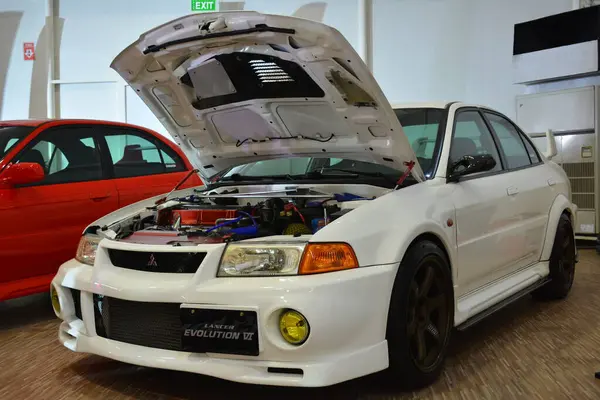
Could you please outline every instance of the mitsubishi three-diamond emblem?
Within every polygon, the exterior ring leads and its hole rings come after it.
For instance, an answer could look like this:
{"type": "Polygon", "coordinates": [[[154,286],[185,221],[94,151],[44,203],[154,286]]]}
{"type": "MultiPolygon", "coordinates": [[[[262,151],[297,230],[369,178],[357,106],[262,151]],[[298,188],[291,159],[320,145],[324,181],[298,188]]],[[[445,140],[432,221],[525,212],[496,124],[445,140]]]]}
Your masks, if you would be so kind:
{"type": "Polygon", "coordinates": [[[154,254],[151,254],[147,266],[154,267],[158,266],[156,261],[155,258],[154,254]]]}

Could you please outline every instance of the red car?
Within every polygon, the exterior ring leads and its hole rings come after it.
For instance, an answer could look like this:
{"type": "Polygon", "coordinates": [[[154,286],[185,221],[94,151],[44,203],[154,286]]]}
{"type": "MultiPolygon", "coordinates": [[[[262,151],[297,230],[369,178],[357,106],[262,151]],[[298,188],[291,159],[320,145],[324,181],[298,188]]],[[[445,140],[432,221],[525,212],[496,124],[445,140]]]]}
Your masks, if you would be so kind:
{"type": "MultiPolygon", "coordinates": [[[[62,120],[32,121],[0,121],[0,301],[48,290],[51,281],[61,263],[73,257],[83,229],[91,222],[123,206],[170,191],[194,169],[178,146],[153,131],[134,125],[102,121],[80,120],[62,120]]],[[[202,185],[201,179],[193,173],[180,188],[202,185]]]]}

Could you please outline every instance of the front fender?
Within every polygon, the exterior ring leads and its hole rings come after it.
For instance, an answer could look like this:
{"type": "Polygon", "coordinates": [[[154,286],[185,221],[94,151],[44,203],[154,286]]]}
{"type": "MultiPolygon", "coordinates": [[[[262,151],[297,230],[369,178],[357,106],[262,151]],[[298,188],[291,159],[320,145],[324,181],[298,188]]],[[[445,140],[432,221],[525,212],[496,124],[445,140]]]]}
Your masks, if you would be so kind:
{"type": "Polygon", "coordinates": [[[543,248],[540,260],[545,261],[549,260],[554,242],[559,219],[563,212],[567,210],[570,215],[571,223],[574,230],[576,226],[576,216],[577,206],[570,201],[564,194],[559,194],[555,199],[548,215],[548,221],[543,248]]]}
{"type": "Polygon", "coordinates": [[[436,185],[425,182],[392,192],[361,206],[326,226],[314,235],[310,242],[342,241],[349,243],[355,250],[360,266],[367,266],[400,263],[406,251],[415,238],[423,234],[434,234],[444,246],[452,266],[456,258],[456,225],[449,227],[447,221],[456,217],[452,201],[442,200],[451,198],[452,185],[436,185]]]}

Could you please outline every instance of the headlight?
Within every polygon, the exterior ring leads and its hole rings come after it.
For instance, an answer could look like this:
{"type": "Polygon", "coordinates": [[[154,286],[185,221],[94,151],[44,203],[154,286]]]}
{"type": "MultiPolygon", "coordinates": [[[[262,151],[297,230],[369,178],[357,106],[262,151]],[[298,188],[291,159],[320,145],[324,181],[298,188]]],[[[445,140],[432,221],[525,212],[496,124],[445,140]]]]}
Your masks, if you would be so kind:
{"type": "Polygon", "coordinates": [[[79,262],[90,265],[94,265],[95,258],[98,245],[102,238],[98,236],[92,235],[85,235],[81,237],[77,250],[75,258],[79,262]]]}
{"type": "Polygon", "coordinates": [[[234,276],[266,276],[289,275],[296,275],[305,244],[275,243],[271,244],[259,243],[255,244],[231,244],[227,246],[221,260],[218,273],[219,277],[234,276]]]}
{"type": "Polygon", "coordinates": [[[306,244],[286,243],[265,243],[243,244],[230,244],[226,248],[220,263],[217,277],[248,276],[306,275],[345,270],[358,267],[358,262],[355,254],[351,246],[345,243],[310,243],[306,244]]]}

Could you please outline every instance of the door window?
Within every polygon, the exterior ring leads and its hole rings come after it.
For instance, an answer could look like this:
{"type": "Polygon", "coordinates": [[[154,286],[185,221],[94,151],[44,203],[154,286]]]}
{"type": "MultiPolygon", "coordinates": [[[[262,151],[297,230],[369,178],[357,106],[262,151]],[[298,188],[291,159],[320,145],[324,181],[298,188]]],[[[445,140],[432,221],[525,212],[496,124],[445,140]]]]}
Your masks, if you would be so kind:
{"type": "Polygon", "coordinates": [[[97,143],[90,129],[82,128],[54,128],[40,134],[33,144],[16,158],[16,162],[32,162],[40,164],[44,170],[46,176],[42,181],[23,186],[33,186],[91,181],[103,179],[103,175],[100,155],[97,143]]]}
{"type": "Polygon", "coordinates": [[[520,168],[531,164],[529,156],[522,138],[520,134],[511,122],[505,118],[495,114],[489,113],[485,113],[493,128],[500,142],[500,145],[504,153],[509,169],[520,168]]]}
{"type": "Polygon", "coordinates": [[[153,138],[146,137],[136,133],[130,132],[125,133],[110,133],[105,136],[106,141],[114,167],[114,174],[116,178],[124,178],[167,173],[180,172],[185,170],[185,165],[182,159],[174,152],[169,148],[153,138]]]}
{"type": "Polygon", "coordinates": [[[464,111],[457,113],[455,120],[455,124],[450,153],[449,162],[449,167],[459,160],[463,157],[469,155],[491,155],[496,162],[496,166],[491,171],[501,171],[502,167],[498,151],[492,136],[483,119],[479,112],[474,111],[464,111]]]}

